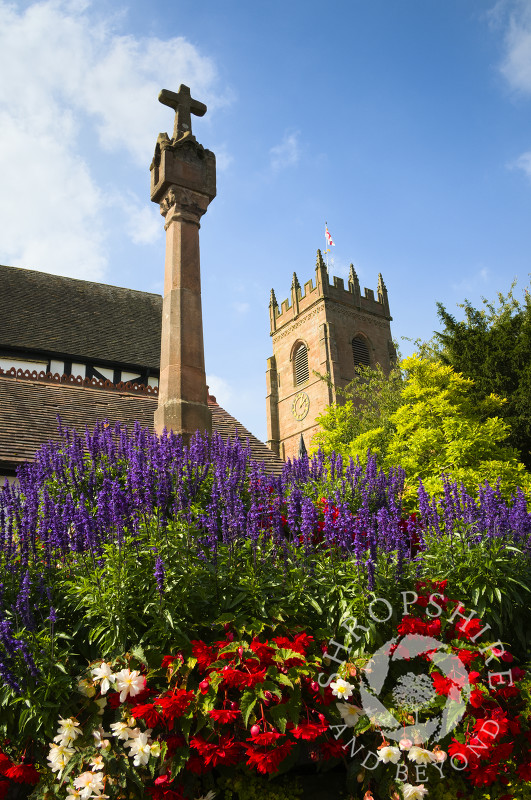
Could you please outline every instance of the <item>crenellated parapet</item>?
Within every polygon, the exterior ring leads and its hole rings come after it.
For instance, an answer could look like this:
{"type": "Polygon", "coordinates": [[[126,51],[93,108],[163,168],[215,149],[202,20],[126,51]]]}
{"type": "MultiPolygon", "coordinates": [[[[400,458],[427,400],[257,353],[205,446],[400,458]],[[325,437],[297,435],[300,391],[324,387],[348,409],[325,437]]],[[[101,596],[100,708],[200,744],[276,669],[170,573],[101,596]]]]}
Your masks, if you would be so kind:
{"type": "Polygon", "coordinates": [[[309,279],[302,288],[294,272],[291,288],[291,297],[282,301],[279,308],[274,290],[271,290],[270,311],[270,330],[272,335],[285,325],[292,322],[318,302],[322,300],[329,300],[357,310],[366,314],[370,314],[391,321],[387,291],[380,272],[375,296],[375,291],[366,287],[361,294],[359,280],[352,263],[350,267],[346,286],[344,279],[334,276],[330,279],[321,251],[318,249],[315,272],[315,280],[309,279]]]}

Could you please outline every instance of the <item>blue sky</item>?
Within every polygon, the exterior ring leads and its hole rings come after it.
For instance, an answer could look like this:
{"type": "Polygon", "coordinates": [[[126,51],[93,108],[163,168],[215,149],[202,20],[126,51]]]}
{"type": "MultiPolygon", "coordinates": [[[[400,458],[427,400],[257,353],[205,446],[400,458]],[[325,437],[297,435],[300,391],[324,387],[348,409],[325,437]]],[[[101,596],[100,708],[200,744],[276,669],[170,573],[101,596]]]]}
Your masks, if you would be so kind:
{"type": "Polygon", "coordinates": [[[517,277],[519,294],[527,283],[530,269],[531,163],[531,0],[370,0],[255,2],[228,0],[135,2],[59,0],[40,2],[0,2],[0,262],[148,291],[162,292],[164,253],[163,220],[149,198],[149,166],[158,132],[173,130],[172,111],[157,102],[157,91],[184,83],[209,107],[206,117],[194,120],[194,133],[218,158],[218,194],[202,221],[201,245],[206,363],[211,388],[221,403],[256,435],[265,439],[265,363],[271,352],[267,303],[273,286],[279,302],[288,295],[294,269],[302,283],[314,275],[316,248],[323,247],[325,219],[335,241],[331,273],[345,277],[353,260],[362,285],[375,289],[379,271],[388,285],[393,334],[405,356],[414,349],[403,337],[427,339],[439,328],[435,304],[438,299],[453,313],[465,297],[479,305],[481,296],[493,299],[517,277]]]}

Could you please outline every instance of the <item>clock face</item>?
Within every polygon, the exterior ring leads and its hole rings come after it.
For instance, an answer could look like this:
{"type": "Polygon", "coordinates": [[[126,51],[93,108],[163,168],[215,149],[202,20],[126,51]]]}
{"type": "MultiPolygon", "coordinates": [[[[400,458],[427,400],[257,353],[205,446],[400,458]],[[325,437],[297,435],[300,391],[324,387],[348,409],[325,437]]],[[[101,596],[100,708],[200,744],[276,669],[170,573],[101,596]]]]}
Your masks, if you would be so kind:
{"type": "Polygon", "coordinates": [[[292,413],[295,419],[299,421],[303,420],[307,415],[309,410],[310,402],[308,395],[304,392],[299,392],[295,397],[292,403],[292,413]]]}

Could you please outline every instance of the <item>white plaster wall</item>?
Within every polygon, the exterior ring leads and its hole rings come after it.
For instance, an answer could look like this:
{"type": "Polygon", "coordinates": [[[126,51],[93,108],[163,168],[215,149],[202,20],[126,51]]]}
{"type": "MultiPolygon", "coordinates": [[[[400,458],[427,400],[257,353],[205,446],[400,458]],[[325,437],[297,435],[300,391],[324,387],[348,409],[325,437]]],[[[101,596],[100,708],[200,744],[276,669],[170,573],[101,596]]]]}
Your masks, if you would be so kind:
{"type": "Polygon", "coordinates": [[[0,358],[0,368],[6,371],[10,370],[13,366],[16,369],[29,370],[31,371],[36,370],[37,372],[46,371],[48,361],[27,360],[7,358],[0,358]]]}
{"type": "Polygon", "coordinates": [[[52,374],[56,374],[63,375],[64,373],[64,361],[60,361],[52,359],[50,363],[50,370],[52,374]]]}
{"type": "Polygon", "coordinates": [[[95,369],[108,380],[112,382],[113,380],[114,375],[114,371],[111,369],[102,367],[95,365],[95,369]]]}
{"type": "Polygon", "coordinates": [[[72,375],[79,377],[77,376],[84,378],[86,377],[86,364],[72,363],[72,375]]]}
{"type": "Polygon", "coordinates": [[[122,382],[126,382],[131,381],[140,377],[139,374],[129,373],[131,372],[122,371],[121,374],[121,380],[122,382]]]}

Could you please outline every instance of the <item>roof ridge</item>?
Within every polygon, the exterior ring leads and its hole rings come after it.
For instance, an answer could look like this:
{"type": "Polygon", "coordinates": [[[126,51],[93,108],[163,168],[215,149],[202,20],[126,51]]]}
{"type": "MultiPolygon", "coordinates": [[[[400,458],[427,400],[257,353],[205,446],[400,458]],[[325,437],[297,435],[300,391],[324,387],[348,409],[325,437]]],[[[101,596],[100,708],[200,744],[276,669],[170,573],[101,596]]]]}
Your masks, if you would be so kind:
{"type": "Polygon", "coordinates": [[[20,267],[9,265],[4,265],[0,264],[0,269],[7,269],[15,271],[20,271],[26,273],[30,273],[33,275],[41,275],[50,278],[50,277],[66,281],[82,284],[88,284],[93,285],[130,292],[134,292],[139,294],[146,295],[162,299],[162,295],[155,292],[149,292],[137,289],[94,281],[51,273],[41,270],[29,269],[25,267],[20,267]]]}

